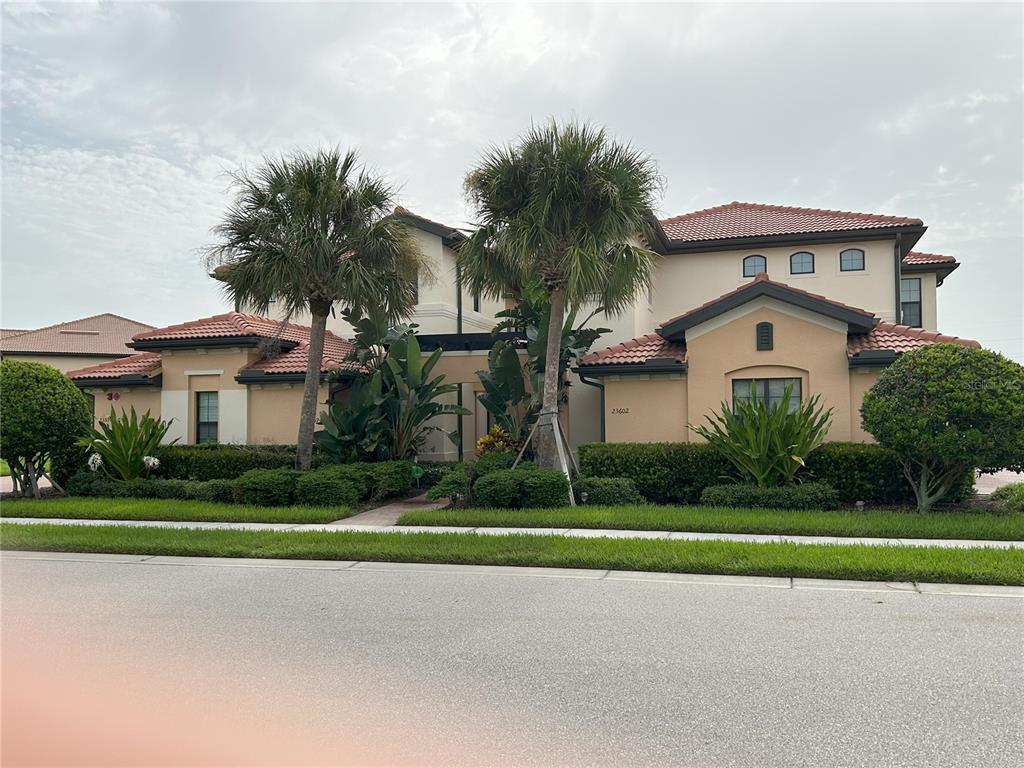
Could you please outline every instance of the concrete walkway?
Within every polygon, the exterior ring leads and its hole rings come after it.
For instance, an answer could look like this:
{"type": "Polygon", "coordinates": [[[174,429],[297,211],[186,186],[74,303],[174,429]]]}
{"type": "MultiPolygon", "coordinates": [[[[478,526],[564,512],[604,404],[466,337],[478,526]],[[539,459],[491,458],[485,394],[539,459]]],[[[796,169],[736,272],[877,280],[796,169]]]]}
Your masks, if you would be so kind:
{"type": "Polygon", "coordinates": [[[754,543],[855,544],[875,546],[906,546],[954,548],[1024,548],[1024,541],[932,539],[815,536],[650,531],[603,529],[532,528],[380,525],[364,524],[344,526],[339,522],[323,524],[151,521],[102,520],[55,518],[4,518],[3,522],[23,524],[44,524],[209,530],[289,531],[296,532],[349,531],[403,534],[430,533],[469,533],[492,536],[523,535],[546,536],[554,535],[567,537],[703,541],[728,541],[754,543]]]}
{"type": "Polygon", "coordinates": [[[446,506],[447,500],[432,501],[427,499],[424,494],[413,498],[402,500],[363,512],[341,520],[336,521],[331,525],[340,526],[394,526],[400,517],[407,512],[422,510],[435,510],[446,506]]]}

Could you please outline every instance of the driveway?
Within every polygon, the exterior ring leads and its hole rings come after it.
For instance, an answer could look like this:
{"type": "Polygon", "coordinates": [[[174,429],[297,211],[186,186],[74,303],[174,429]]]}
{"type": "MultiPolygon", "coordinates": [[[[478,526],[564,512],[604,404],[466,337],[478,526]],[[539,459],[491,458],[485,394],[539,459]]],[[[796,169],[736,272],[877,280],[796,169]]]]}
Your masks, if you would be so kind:
{"type": "Polygon", "coordinates": [[[218,764],[728,766],[1019,766],[1024,752],[1024,601],[1018,596],[923,594],[876,585],[806,584],[807,589],[782,588],[777,580],[640,576],[608,577],[543,570],[373,564],[270,562],[6,553],[2,564],[4,765],[28,755],[50,762],[145,764],[158,756],[178,765],[218,764]]]}

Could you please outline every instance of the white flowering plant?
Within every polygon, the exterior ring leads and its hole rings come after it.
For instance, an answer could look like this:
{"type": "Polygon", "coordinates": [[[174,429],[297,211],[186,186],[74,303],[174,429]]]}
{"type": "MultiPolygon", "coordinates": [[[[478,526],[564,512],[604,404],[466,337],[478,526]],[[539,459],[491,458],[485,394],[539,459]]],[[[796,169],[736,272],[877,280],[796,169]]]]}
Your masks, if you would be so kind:
{"type": "Polygon", "coordinates": [[[136,479],[159,468],[160,463],[154,454],[169,430],[171,422],[153,418],[147,410],[140,418],[132,406],[129,414],[123,411],[119,414],[112,408],[108,419],[99,423],[100,430],[93,429],[90,434],[79,441],[80,445],[94,452],[89,461],[89,467],[95,471],[101,469],[112,478],[127,481],[136,479]]]}

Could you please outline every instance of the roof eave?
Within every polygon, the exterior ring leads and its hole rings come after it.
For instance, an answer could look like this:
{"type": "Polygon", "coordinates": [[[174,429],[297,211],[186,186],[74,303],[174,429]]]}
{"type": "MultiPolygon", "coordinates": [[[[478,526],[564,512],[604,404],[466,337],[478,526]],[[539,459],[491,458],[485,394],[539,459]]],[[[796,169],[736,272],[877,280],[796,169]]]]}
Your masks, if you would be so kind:
{"type": "Polygon", "coordinates": [[[129,387],[146,386],[162,386],[162,373],[152,377],[142,374],[126,374],[118,377],[90,378],[73,378],[72,382],[81,389],[90,388],[129,387]]]}
{"type": "Polygon", "coordinates": [[[928,228],[923,225],[909,225],[836,231],[736,237],[696,241],[667,239],[659,223],[658,230],[663,238],[664,253],[669,255],[676,254],[729,250],[735,250],[791,244],[825,243],[890,239],[901,233],[901,255],[905,256],[920,239],[928,228]]]}
{"type": "Polygon", "coordinates": [[[257,346],[265,340],[277,341],[285,351],[290,350],[298,346],[299,342],[256,335],[247,336],[179,338],[171,339],[140,339],[129,342],[129,346],[136,350],[153,350],[198,348],[209,349],[239,347],[252,347],[257,346]]]}
{"type": "Polygon", "coordinates": [[[849,357],[849,368],[868,367],[884,367],[894,363],[899,354],[894,350],[867,350],[856,353],[849,357]]]}
{"type": "Polygon", "coordinates": [[[960,266],[960,262],[949,262],[922,264],[901,264],[901,274],[929,273],[935,273],[937,277],[937,286],[942,284],[947,277],[960,266]]]}
{"type": "Polygon", "coordinates": [[[573,369],[576,373],[591,376],[626,375],[635,375],[661,373],[686,373],[689,365],[685,362],[661,360],[656,359],[643,363],[600,363],[582,364],[573,369]]]}

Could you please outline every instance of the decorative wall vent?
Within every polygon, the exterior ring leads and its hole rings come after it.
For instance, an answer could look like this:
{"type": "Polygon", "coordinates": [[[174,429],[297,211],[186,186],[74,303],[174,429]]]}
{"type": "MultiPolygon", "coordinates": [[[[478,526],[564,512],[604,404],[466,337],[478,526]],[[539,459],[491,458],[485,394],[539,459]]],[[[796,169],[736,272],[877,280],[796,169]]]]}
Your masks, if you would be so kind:
{"type": "Polygon", "coordinates": [[[769,351],[773,349],[773,325],[769,322],[761,322],[756,325],[756,349],[759,351],[769,351]]]}

